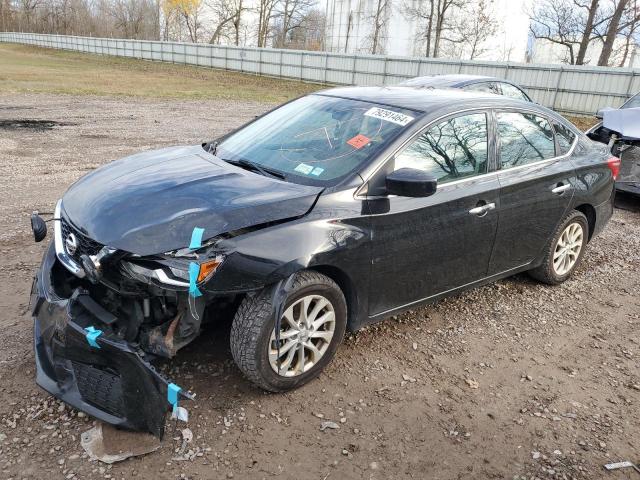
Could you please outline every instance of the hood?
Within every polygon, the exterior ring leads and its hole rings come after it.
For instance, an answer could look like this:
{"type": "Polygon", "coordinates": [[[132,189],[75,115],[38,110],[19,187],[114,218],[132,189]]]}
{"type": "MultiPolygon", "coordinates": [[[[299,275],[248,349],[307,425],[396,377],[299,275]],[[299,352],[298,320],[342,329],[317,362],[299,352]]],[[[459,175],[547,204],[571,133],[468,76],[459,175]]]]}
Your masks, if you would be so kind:
{"type": "Polygon", "coordinates": [[[63,214],[73,225],[90,238],[104,245],[140,255],[158,254],[188,246],[194,227],[204,228],[203,241],[225,232],[303,215],[311,209],[322,188],[291,183],[263,176],[229,164],[206,152],[199,146],[168,148],[130,156],[99,168],[74,183],[64,195],[62,201],[63,214]]]}

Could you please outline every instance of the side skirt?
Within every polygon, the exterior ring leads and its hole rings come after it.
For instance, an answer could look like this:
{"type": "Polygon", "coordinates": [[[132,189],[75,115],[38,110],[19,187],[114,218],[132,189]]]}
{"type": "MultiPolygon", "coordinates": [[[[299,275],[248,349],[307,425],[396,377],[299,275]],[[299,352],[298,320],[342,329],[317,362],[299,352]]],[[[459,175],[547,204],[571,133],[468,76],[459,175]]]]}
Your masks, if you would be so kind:
{"type": "Polygon", "coordinates": [[[382,312],[373,316],[368,317],[356,328],[361,328],[367,325],[379,322],[393,315],[401,313],[413,308],[422,306],[433,303],[443,298],[456,295],[465,291],[492,283],[496,281],[531,269],[535,267],[536,262],[531,262],[509,270],[460,286],[404,305],[399,307],[382,312]]]}

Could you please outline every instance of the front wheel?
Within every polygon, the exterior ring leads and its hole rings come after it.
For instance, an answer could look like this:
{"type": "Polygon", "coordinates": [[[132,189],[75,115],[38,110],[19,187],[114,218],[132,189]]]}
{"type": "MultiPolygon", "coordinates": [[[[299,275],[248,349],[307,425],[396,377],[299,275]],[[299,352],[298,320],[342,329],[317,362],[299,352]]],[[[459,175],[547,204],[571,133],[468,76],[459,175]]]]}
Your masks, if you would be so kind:
{"type": "Polygon", "coordinates": [[[317,376],[331,360],[344,335],[347,317],[346,301],[342,292],[334,281],[322,274],[311,271],[305,271],[296,274],[289,291],[284,299],[279,335],[276,335],[273,299],[273,288],[267,288],[253,296],[247,296],[240,305],[234,318],[231,330],[231,352],[238,367],[253,383],[269,391],[285,391],[302,385],[317,376]]]}
{"type": "Polygon", "coordinates": [[[543,261],[541,265],[529,272],[532,277],[544,283],[554,285],[565,281],[573,272],[581,262],[588,239],[588,224],[586,216],[578,211],[572,211],[563,220],[555,231],[553,236],[545,248],[543,261]]]}

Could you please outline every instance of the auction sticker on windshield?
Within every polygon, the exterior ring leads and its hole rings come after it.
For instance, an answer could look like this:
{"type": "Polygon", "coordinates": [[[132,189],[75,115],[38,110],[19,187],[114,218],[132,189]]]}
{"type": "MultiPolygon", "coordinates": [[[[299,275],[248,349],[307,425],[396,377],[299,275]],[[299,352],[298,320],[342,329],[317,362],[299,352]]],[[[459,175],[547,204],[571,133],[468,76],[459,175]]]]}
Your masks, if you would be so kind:
{"type": "Polygon", "coordinates": [[[412,117],[404,114],[388,110],[377,107],[373,107],[363,114],[363,115],[390,122],[403,126],[405,126],[415,119],[412,117]]]}
{"type": "Polygon", "coordinates": [[[356,149],[359,149],[369,144],[370,140],[369,138],[361,134],[359,134],[347,141],[347,143],[356,149]]]}

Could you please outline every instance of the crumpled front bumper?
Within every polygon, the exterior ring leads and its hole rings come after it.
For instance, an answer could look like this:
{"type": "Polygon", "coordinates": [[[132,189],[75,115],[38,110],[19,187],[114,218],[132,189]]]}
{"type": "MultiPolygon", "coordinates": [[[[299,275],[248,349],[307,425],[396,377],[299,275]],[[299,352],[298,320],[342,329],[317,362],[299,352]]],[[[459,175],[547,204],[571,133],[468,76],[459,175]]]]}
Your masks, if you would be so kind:
{"type": "Polygon", "coordinates": [[[69,299],[59,297],[52,286],[52,269],[56,261],[55,249],[50,245],[34,280],[31,295],[30,307],[34,320],[34,338],[37,373],[36,382],[40,387],[66,403],[96,418],[119,427],[149,432],[159,437],[163,435],[166,414],[170,407],[167,396],[169,382],[163,377],[129,344],[111,333],[107,321],[110,314],[88,296],[81,288],[77,288],[69,299]],[[87,337],[86,326],[104,331],[95,340],[97,346],[91,346],[87,337]]]}

